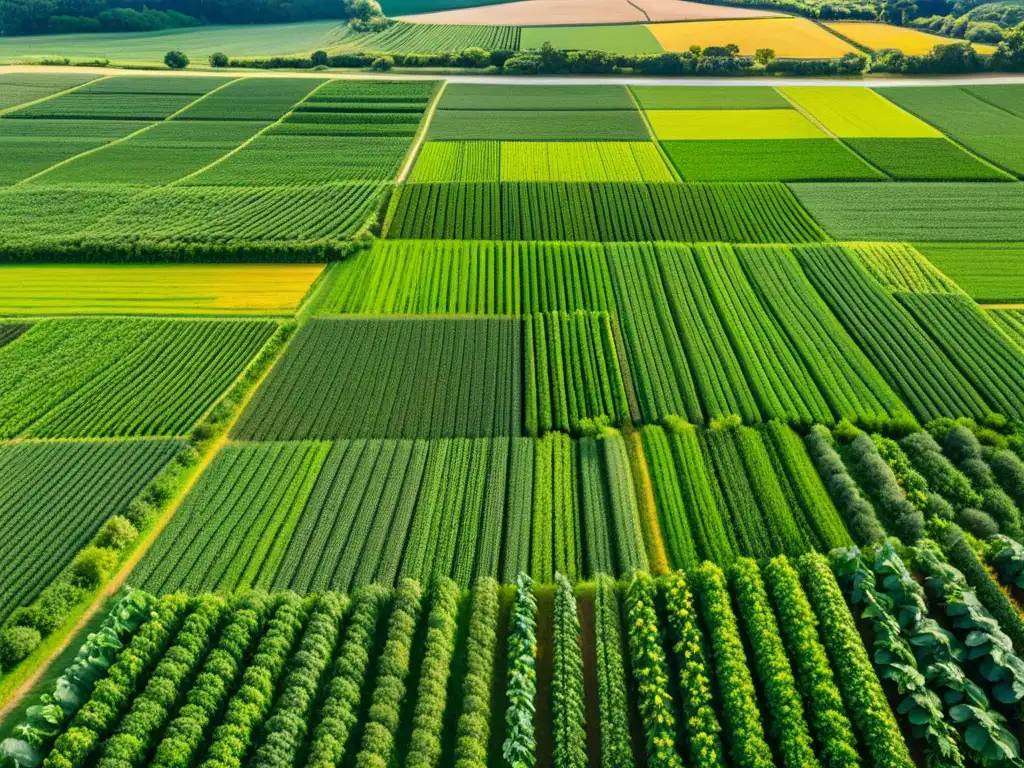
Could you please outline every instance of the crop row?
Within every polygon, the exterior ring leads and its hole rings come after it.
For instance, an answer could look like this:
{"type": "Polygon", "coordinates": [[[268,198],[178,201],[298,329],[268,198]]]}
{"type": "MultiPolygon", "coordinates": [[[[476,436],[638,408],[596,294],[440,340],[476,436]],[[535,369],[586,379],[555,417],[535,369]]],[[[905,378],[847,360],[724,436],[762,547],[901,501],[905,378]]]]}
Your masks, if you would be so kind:
{"type": "Polygon", "coordinates": [[[50,320],[39,323],[13,343],[0,349],[0,436],[79,437],[165,435],[183,435],[244,369],[277,327],[272,321],[103,319],[50,320]]]}
{"type": "Polygon", "coordinates": [[[0,623],[18,607],[30,603],[96,534],[108,519],[125,511],[129,503],[156,475],[173,456],[180,444],[172,440],[106,442],[22,442],[0,446],[0,472],[4,479],[0,487],[0,623]]]}
{"type": "Polygon", "coordinates": [[[576,579],[603,572],[624,573],[647,565],[639,502],[633,487],[629,455],[621,435],[614,433],[578,441],[554,433],[543,439],[343,440],[334,443],[312,442],[232,444],[221,452],[133,574],[132,584],[161,593],[182,589],[195,593],[207,589],[232,590],[251,586],[309,593],[371,583],[393,584],[403,576],[428,581],[433,576],[449,576],[465,587],[481,575],[511,581],[522,570],[549,581],[556,570],[576,579]]]}
{"type": "Polygon", "coordinates": [[[733,427],[701,430],[674,420],[666,428],[651,426],[643,427],[643,445],[652,477],[660,527],[671,567],[690,568],[706,559],[726,566],[737,557],[767,558],[779,554],[798,555],[811,550],[826,551],[852,542],[843,520],[830,498],[798,434],[776,421],[757,428],[733,427]]]}
{"type": "Polygon", "coordinates": [[[914,762],[836,580],[824,558],[807,556],[794,563],[780,556],[762,569],[745,558],[726,571],[709,564],[656,579],[640,573],[619,584],[606,577],[575,588],[559,574],[553,592],[522,574],[507,592],[485,577],[468,590],[441,578],[427,588],[404,578],[395,588],[359,587],[346,596],[331,591],[301,599],[292,593],[254,593],[231,601],[215,596],[153,598],[140,591],[121,615],[129,618],[107,643],[106,656],[85,656],[64,674],[78,695],[57,705],[46,729],[30,742],[5,742],[5,749],[23,748],[45,766],[77,765],[151,754],[162,768],[191,765],[220,766],[291,764],[303,752],[312,766],[391,764],[410,767],[532,765],[549,749],[562,767],[583,768],[594,753],[617,766],[780,766],[859,765],[861,760],[890,768],[909,768],[914,762]]]}
{"type": "Polygon", "coordinates": [[[487,51],[514,51],[519,49],[520,27],[509,26],[409,23],[397,21],[382,31],[356,32],[348,28],[334,43],[342,49],[388,53],[417,53],[451,51],[462,51],[468,48],[481,48],[487,51]]]}
{"type": "Polygon", "coordinates": [[[391,319],[316,319],[303,328],[259,391],[234,430],[234,435],[242,439],[287,439],[349,437],[425,437],[515,435],[522,433],[521,326],[514,320],[454,318],[441,320],[391,319]],[[387,357],[379,355],[381,348],[391,351],[387,357]]]}
{"type": "Polygon", "coordinates": [[[389,238],[630,241],[667,240],[683,242],[815,242],[826,237],[784,185],[767,183],[708,184],[550,183],[497,183],[413,184],[400,187],[386,233],[389,238]]]}

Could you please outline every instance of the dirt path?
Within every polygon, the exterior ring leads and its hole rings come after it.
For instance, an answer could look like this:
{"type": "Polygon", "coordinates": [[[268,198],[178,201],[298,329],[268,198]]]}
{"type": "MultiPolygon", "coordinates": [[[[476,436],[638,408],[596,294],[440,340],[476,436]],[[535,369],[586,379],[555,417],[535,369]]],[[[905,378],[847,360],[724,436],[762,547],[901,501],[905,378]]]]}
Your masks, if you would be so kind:
{"type": "MultiPolygon", "coordinates": [[[[805,85],[809,86],[860,87],[867,85],[874,87],[891,86],[946,86],[983,84],[1024,84],[1024,74],[982,74],[966,76],[941,76],[922,78],[868,77],[847,79],[742,77],[720,78],[705,77],[683,78],[584,76],[519,76],[443,74],[345,72],[333,71],[321,72],[299,71],[243,70],[225,69],[221,70],[188,70],[184,74],[191,76],[236,76],[362,79],[446,80],[450,83],[541,85],[605,84],[620,85],[721,86],[727,87],[746,86],[780,87],[805,85]]],[[[87,73],[112,75],[121,74],[179,76],[183,73],[164,69],[145,70],[91,67],[20,65],[2,65],[0,74],[40,72],[45,73],[87,73]]]]}

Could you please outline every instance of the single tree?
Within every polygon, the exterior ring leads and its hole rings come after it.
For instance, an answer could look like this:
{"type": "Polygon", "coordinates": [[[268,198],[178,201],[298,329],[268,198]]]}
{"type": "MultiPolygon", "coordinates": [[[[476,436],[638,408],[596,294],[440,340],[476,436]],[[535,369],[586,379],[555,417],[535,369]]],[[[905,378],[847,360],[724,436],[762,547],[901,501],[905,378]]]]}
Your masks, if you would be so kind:
{"type": "Polygon", "coordinates": [[[190,61],[188,57],[181,51],[174,51],[172,50],[165,54],[164,62],[170,69],[184,69],[189,65],[190,61]]]}
{"type": "Polygon", "coordinates": [[[776,59],[776,52],[770,48],[760,48],[755,51],[754,57],[757,63],[762,66],[766,66],[776,59]]]}
{"type": "Polygon", "coordinates": [[[209,56],[209,62],[212,67],[220,68],[228,66],[229,62],[228,56],[222,52],[215,52],[209,56]]]}

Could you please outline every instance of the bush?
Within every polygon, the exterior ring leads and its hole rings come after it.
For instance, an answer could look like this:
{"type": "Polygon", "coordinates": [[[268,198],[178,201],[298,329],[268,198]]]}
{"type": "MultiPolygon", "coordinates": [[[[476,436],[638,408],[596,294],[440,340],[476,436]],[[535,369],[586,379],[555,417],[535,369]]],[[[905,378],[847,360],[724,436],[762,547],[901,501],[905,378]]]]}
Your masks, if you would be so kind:
{"type": "Polygon", "coordinates": [[[74,586],[89,590],[98,588],[108,577],[118,563],[118,555],[115,551],[97,546],[89,546],[81,551],[69,569],[69,582],[74,586]]]}
{"type": "Polygon", "coordinates": [[[189,58],[181,51],[169,51],[164,57],[164,63],[171,69],[177,70],[186,68],[190,62],[189,58]]]}
{"type": "Polygon", "coordinates": [[[370,66],[371,70],[378,71],[388,71],[392,69],[394,65],[394,59],[390,56],[382,56],[373,60],[370,66]]]}
{"type": "Polygon", "coordinates": [[[213,67],[220,68],[229,66],[229,58],[224,52],[215,52],[209,56],[209,64],[213,67]]]}
{"type": "Polygon", "coordinates": [[[138,537],[138,531],[131,521],[120,515],[114,515],[101,528],[94,542],[97,547],[113,550],[118,552],[122,551],[138,537]]]}
{"type": "Polygon", "coordinates": [[[483,68],[489,66],[491,62],[489,53],[482,48],[476,47],[472,47],[464,50],[458,54],[455,62],[458,66],[470,68],[483,68]]]}
{"type": "Polygon", "coordinates": [[[328,55],[326,51],[322,50],[316,50],[310,57],[312,65],[315,67],[320,66],[326,66],[328,63],[328,55]]]}
{"type": "Polygon", "coordinates": [[[1003,33],[999,26],[992,22],[978,22],[970,21],[967,26],[964,37],[971,42],[998,44],[1003,38],[1003,33]]]}
{"type": "Polygon", "coordinates": [[[962,510],[959,515],[957,521],[962,528],[977,538],[981,539],[985,539],[999,532],[999,527],[991,516],[985,512],[975,509],[968,508],[962,510]]]}
{"type": "Polygon", "coordinates": [[[0,630],[0,670],[7,670],[12,668],[30,654],[41,643],[41,635],[39,631],[33,628],[21,626],[14,626],[0,630]]]}

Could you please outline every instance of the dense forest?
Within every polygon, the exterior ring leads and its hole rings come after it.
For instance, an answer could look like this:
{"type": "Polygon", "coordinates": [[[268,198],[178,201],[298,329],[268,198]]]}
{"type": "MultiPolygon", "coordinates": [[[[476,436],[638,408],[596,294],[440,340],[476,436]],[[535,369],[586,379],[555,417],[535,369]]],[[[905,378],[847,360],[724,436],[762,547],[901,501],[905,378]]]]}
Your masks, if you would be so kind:
{"type": "Polygon", "coordinates": [[[245,24],[290,22],[329,18],[345,18],[351,16],[353,3],[345,0],[0,0],[0,34],[7,35],[110,31],[141,31],[214,24],[245,24]]]}

